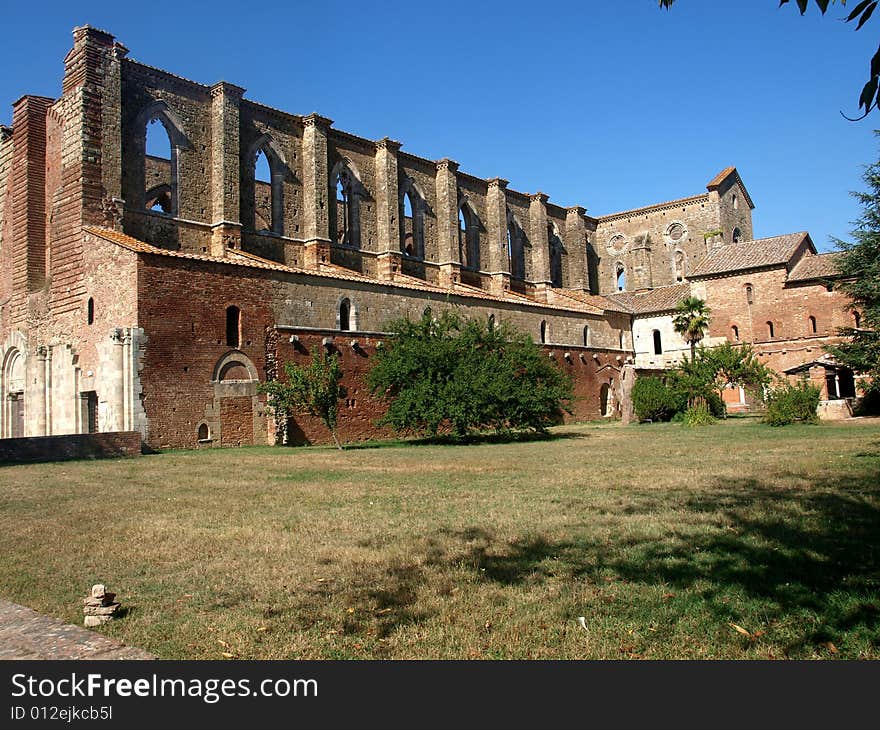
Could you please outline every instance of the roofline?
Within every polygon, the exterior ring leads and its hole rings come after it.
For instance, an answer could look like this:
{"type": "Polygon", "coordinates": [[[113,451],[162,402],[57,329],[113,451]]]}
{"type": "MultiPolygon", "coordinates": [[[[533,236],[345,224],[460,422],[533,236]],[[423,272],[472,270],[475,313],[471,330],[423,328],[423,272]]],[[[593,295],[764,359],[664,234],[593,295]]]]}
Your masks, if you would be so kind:
{"type": "Polygon", "coordinates": [[[707,190],[712,191],[716,190],[730,175],[735,175],[737,181],[742,189],[751,210],[755,210],[755,206],[745,185],[735,166],[731,166],[721,171],[707,185],[707,190]]]}

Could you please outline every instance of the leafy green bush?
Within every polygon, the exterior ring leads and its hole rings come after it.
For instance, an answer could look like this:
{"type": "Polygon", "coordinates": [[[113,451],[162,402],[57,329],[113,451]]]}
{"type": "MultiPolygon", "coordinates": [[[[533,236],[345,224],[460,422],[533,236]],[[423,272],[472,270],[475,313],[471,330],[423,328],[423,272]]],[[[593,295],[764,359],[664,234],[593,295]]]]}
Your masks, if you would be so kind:
{"type": "Polygon", "coordinates": [[[484,321],[466,320],[451,312],[446,312],[437,320],[428,312],[417,322],[401,318],[387,326],[396,335],[377,355],[366,379],[372,392],[388,401],[388,410],[380,422],[389,425],[397,432],[436,435],[449,432],[458,437],[484,429],[500,431],[529,429],[541,432],[561,419],[563,410],[571,413],[569,403],[573,396],[571,379],[525,334],[504,323],[494,326],[484,321]]]}
{"type": "Polygon", "coordinates": [[[862,398],[857,399],[853,413],[854,416],[873,416],[880,415],[880,384],[873,383],[863,390],[862,398]]]}
{"type": "Polygon", "coordinates": [[[681,408],[680,400],[674,391],[667,386],[660,378],[652,377],[641,377],[636,380],[632,390],[632,397],[634,410],[639,421],[669,421],[681,408]]]}
{"type": "Polygon", "coordinates": [[[683,422],[685,426],[692,427],[710,425],[715,423],[716,419],[713,415],[708,405],[704,403],[698,403],[687,409],[683,415],[683,422]]]}
{"type": "Polygon", "coordinates": [[[821,392],[819,388],[803,381],[795,385],[788,383],[782,384],[771,391],[767,397],[767,410],[764,421],[773,426],[783,426],[799,421],[807,423],[818,423],[817,413],[821,392]]]}

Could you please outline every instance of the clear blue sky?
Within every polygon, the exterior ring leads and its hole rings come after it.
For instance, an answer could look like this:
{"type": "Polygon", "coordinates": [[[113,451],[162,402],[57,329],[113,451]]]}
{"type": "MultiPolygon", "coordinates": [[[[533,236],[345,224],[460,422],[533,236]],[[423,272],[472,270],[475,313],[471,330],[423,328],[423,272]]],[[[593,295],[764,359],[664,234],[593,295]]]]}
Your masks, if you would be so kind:
{"type": "Polygon", "coordinates": [[[11,122],[11,102],[26,93],[57,96],[73,26],[88,23],[111,32],[130,49],[130,57],[206,84],[225,79],[247,88],[246,97],[296,114],[316,111],[335,120],[335,127],[373,139],[387,135],[403,142],[405,151],[431,158],[452,157],[470,174],[506,177],[517,191],[544,191],[559,205],[581,204],[594,216],[702,192],[710,179],[725,166],[736,164],[757,206],[754,216],[756,238],[807,229],[820,249],[830,249],[829,235],[846,237],[860,209],[847,192],[862,188],[862,167],[879,156],[872,129],[880,124],[880,111],[856,125],[841,118],[841,110],[852,116],[880,33],[880,15],[858,32],[839,20],[844,11],[837,6],[823,18],[814,7],[802,18],[793,4],[777,9],[777,0],[679,0],[672,11],[660,11],[655,0],[555,2],[463,2],[448,0],[432,3],[274,2],[59,3],[45,1],[7,4],[3,11],[4,41],[0,46],[0,122],[11,122]]]}

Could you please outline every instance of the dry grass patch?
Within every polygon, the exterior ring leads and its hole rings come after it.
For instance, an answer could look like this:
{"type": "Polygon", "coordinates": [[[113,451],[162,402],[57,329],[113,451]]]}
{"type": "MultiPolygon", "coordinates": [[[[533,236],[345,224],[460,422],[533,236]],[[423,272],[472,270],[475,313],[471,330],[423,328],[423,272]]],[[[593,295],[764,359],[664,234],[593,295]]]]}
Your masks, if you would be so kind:
{"type": "Polygon", "coordinates": [[[92,582],[105,581],[129,609],[127,616],[101,630],[169,658],[359,658],[709,658],[880,657],[880,424],[867,421],[774,429],[738,420],[703,429],[686,429],[673,424],[633,427],[585,425],[565,427],[550,441],[454,446],[400,444],[347,450],[261,448],[170,453],[130,460],[5,467],[0,470],[0,595],[73,622],[81,622],[81,597],[92,582]]]}

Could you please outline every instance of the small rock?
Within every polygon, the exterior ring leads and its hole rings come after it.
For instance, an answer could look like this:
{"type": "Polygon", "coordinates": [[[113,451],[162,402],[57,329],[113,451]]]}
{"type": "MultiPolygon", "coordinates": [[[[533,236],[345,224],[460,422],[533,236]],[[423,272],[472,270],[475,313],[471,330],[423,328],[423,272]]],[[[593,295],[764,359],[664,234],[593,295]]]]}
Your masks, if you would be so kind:
{"type": "Polygon", "coordinates": [[[108,616],[112,617],[120,608],[120,603],[115,603],[107,606],[86,606],[84,609],[84,615],[89,616],[108,616]]]}
{"type": "Polygon", "coordinates": [[[91,589],[91,597],[100,599],[103,598],[106,592],[106,588],[104,584],[94,584],[91,589]]]}

